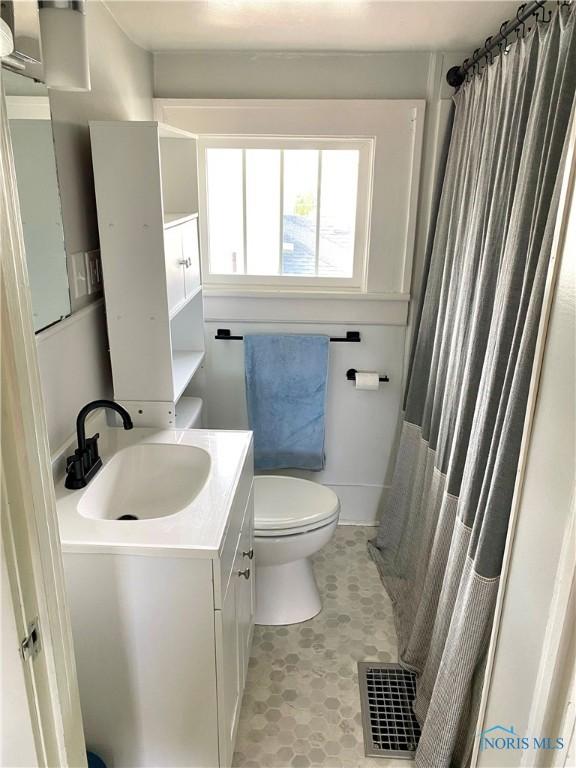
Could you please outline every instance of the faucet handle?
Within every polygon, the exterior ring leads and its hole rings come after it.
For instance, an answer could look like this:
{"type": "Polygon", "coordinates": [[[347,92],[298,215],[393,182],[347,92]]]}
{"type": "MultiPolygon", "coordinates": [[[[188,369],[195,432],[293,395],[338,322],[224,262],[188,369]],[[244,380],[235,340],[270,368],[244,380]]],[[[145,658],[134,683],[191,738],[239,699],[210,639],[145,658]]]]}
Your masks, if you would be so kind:
{"type": "Polygon", "coordinates": [[[85,471],[88,472],[92,469],[92,467],[100,461],[98,446],[98,439],[100,436],[98,432],[91,437],[86,439],[85,456],[84,454],[85,464],[85,471]]]}
{"type": "Polygon", "coordinates": [[[66,472],[67,478],[66,483],[66,487],[74,487],[69,485],[69,482],[79,481],[84,475],[83,460],[83,456],[76,451],[75,453],[67,457],[66,462],[66,472]]]}
{"type": "Polygon", "coordinates": [[[98,444],[97,442],[101,434],[97,433],[91,437],[86,439],[86,447],[91,457],[98,458],[98,444]]]}

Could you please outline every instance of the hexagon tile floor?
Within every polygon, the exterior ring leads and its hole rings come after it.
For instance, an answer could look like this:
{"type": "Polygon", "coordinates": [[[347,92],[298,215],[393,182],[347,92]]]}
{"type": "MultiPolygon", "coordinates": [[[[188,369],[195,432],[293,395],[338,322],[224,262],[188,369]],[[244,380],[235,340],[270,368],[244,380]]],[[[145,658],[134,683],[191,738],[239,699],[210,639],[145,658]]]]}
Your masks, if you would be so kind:
{"type": "Polygon", "coordinates": [[[383,589],[375,566],[368,556],[366,544],[375,534],[375,528],[340,526],[330,544],[314,558],[314,569],[324,605],[321,613],[310,621],[285,627],[256,626],[233,763],[235,768],[308,768],[312,766],[328,768],[384,768],[410,765],[404,760],[365,757],[364,753],[357,674],[358,660],[397,661],[396,640],[390,602],[383,589]]]}

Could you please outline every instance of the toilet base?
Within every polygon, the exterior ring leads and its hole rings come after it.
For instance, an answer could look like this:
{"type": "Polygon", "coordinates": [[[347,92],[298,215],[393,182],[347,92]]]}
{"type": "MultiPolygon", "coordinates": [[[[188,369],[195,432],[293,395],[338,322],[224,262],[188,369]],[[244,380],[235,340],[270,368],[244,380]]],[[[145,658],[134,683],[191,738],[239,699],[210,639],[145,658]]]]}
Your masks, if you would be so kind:
{"type": "Polygon", "coordinates": [[[320,611],[322,606],[311,563],[308,558],[305,558],[278,565],[256,566],[256,602],[255,623],[259,625],[286,625],[304,622],[316,616],[320,611]]]}

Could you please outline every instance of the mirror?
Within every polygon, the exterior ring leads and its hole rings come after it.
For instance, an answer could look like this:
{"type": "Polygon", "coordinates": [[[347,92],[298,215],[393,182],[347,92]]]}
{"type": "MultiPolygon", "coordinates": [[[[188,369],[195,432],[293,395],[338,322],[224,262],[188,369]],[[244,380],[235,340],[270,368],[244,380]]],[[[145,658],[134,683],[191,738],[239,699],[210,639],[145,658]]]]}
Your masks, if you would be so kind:
{"type": "Polygon", "coordinates": [[[56,167],[48,93],[47,89],[42,83],[18,73],[4,70],[2,77],[5,89],[8,115],[13,148],[26,254],[32,297],[34,328],[37,332],[69,315],[71,310],[60,198],[56,167]]]}

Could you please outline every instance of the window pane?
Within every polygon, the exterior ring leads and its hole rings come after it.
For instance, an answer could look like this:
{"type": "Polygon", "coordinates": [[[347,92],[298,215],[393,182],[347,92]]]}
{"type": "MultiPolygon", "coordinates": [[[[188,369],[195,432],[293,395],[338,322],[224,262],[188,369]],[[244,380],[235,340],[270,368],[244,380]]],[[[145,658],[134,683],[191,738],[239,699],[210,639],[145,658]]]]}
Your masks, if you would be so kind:
{"type": "Polygon", "coordinates": [[[316,271],[316,230],[318,167],[318,150],[284,150],[284,194],[283,219],[282,274],[314,275],[316,271]]]}
{"type": "Polygon", "coordinates": [[[247,274],[258,275],[279,274],[280,226],[280,165],[281,151],[277,149],[257,149],[255,150],[246,150],[246,216],[247,238],[247,274]]]}
{"type": "Polygon", "coordinates": [[[320,203],[319,261],[318,274],[324,277],[353,277],[355,228],[358,176],[359,150],[322,150],[322,169],[320,203]]]}
{"type": "Polygon", "coordinates": [[[214,148],[207,150],[208,219],[210,266],[210,272],[218,274],[242,274],[244,270],[243,227],[243,174],[241,149],[214,148]]]}

